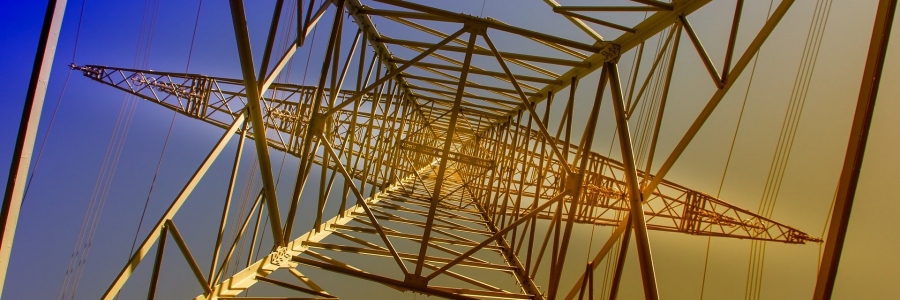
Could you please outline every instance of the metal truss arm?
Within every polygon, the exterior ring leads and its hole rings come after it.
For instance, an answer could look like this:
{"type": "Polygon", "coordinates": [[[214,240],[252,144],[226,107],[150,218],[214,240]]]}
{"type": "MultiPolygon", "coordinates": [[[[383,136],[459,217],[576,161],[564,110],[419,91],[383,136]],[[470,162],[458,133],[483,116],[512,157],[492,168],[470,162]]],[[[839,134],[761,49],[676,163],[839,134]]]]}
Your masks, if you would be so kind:
{"type": "Polygon", "coordinates": [[[897,4],[898,0],[883,0],[879,2],[865,67],[847,149],[840,178],[829,229],[824,251],[819,268],[813,299],[818,300],[824,300],[831,299],[843,246],[848,226],[852,207],[860,174],[877,96],[897,4]]]}

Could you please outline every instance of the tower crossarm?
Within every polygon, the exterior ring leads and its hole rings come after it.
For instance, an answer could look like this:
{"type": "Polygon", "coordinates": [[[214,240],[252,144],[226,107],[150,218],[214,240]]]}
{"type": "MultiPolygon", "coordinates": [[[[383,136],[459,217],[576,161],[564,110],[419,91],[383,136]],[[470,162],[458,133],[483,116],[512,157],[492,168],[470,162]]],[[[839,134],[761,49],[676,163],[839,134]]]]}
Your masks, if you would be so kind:
{"type": "MultiPolygon", "coordinates": [[[[181,114],[227,130],[248,103],[242,80],[196,74],[154,71],[91,65],[80,66],[72,65],[71,68],[82,72],[84,76],[181,114]]],[[[362,157],[364,163],[358,164],[358,170],[349,170],[354,176],[361,179],[366,160],[392,155],[391,149],[401,147],[402,141],[416,141],[427,146],[432,139],[428,138],[429,131],[424,128],[430,124],[420,113],[415,113],[411,109],[402,109],[405,116],[387,114],[377,108],[374,114],[368,108],[373,103],[384,104],[390,96],[400,98],[404,106],[414,105],[412,101],[407,101],[404,95],[388,95],[384,93],[370,93],[355,107],[350,107],[333,114],[325,121],[332,145],[349,157],[357,158],[362,157]],[[373,147],[378,142],[398,147],[373,147]],[[400,128],[406,126],[405,132],[401,132],[400,128]]],[[[315,92],[315,87],[290,84],[274,83],[269,87],[261,101],[268,146],[299,157],[303,137],[309,125],[310,100],[315,92]]],[[[420,151],[407,150],[397,154],[405,158],[392,165],[371,172],[381,172],[380,180],[373,182],[379,186],[389,181],[389,168],[411,171],[429,163],[431,158],[420,151]]],[[[354,91],[340,90],[337,100],[344,99],[354,95],[354,91]]],[[[322,164],[322,153],[317,153],[315,159],[316,163],[322,164]]],[[[325,96],[330,97],[332,91],[325,89],[325,96]]],[[[253,134],[248,134],[248,138],[254,139],[253,134]]]]}
{"type": "MultiPolygon", "coordinates": [[[[823,241],[806,233],[699,191],[664,179],[644,203],[648,229],[700,235],[771,241],[798,244],[823,241]]],[[[520,138],[529,138],[528,147],[505,147],[506,153],[488,153],[481,149],[493,149],[495,143],[503,144],[502,139],[484,138],[464,145],[464,153],[476,157],[502,156],[506,158],[499,166],[502,176],[512,176],[509,184],[489,184],[488,180],[477,180],[479,170],[462,170],[463,177],[473,181],[473,189],[500,195],[500,199],[507,197],[513,198],[505,209],[497,209],[512,214],[524,215],[529,212],[531,204],[540,204],[563,192],[566,174],[558,161],[549,159],[545,149],[542,163],[540,146],[541,142],[539,132],[514,124],[510,127],[520,126],[519,130],[507,129],[513,136],[517,131],[520,138]],[[516,208],[513,204],[519,196],[525,203],[516,208]]],[[[582,182],[583,192],[576,212],[568,211],[573,202],[569,196],[564,202],[564,219],[574,212],[576,222],[616,227],[629,209],[623,163],[594,152],[587,154],[588,161],[582,182]]],[[[569,160],[577,156],[578,145],[573,143],[567,147],[563,141],[556,141],[557,148],[568,149],[569,160]]],[[[539,212],[538,218],[553,219],[556,209],[549,209],[539,212]]],[[[652,175],[639,171],[638,175],[645,183],[652,179],[652,175]]],[[[580,172],[573,163],[570,167],[580,172]]]]}

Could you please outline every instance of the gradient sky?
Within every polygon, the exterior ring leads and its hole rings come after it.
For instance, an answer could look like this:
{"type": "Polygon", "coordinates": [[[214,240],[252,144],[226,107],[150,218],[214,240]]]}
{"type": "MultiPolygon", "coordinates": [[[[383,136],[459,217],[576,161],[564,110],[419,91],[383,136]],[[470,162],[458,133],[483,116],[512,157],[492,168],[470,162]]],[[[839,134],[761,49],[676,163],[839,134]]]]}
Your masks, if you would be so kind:
{"type": "MultiPolygon", "coordinates": [[[[72,60],[81,1],[69,1],[37,142],[44,150],[22,210],[4,293],[7,299],[50,299],[58,292],[116,118],[126,96],[73,72],[62,92],[72,60]],[[60,104],[49,137],[44,139],[58,99],[60,104]]],[[[838,1],[834,3],[792,155],[773,219],[820,237],[839,173],[871,31],[876,1],[838,1]]],[[[900,171],[900,135],[895,134],[900,127],[900,59],[895,29],[887,59],[864,167],[837,283],[835,299],[896,299],[896,282],[900,281],[900,220],[893,215],[900,206],[891,196],[900,171]]],[[[758,206],[815,1],[798,0],[763,48],[721,198],[753,211],[758,206]]],[[[97,299],[125,262],[173,112],[141,100],[137,106],[118,169],[97,231],[77,299],[97,299]]],[[[0,98],[5,108],[0,111],[0,170],[8,169],[46,2],[0,0],[0,98]]],[[[133,67],[143,5],[133,1],[88,0],[85,6],[75,63],[133,67]]],[[[741,77],[666,179],[711,194],[717,192],[750,71],[741,77]]],[[[222,133],[220,129],[183,116],[177,116],[143,227],[151,226],[222,133]]],[[[655,167],[660,165],[715,89],[686,37],[682,40],[670,102],[661,135],[655,167]]],[[[650,232],[661,292],[666,299],[694,299],[698,298],[707,238],[669,233],[650,232]]],[[[204,1],[189,71],[215,76],[241,77],[227,0],[208,0],[204,1]]],[[[768,244],[762,299],[805,299],[811,297],[820,246],[768,244]]],[[[173,72],[185,70],[198,1],[162,0],[148,68],[173,72]]],[[[446,9],[496,18],[511,24],[583,41],[585,36],[559,16],[554,17],[540,0],[529,0],[528,7],[512,0],[470,0],[439,4],[446,9]]],[[[749,241],[712,239],[705,299],[733,299],[743,297],[750,245],[749,241]]],[[[203,215],[218,215],[219,206],[212,199],[221,199],[230,166],[228,162],[216,164],[195,192],[201,196],[189,200],[176,219],[192,247],[202,247],[216,225],[203,215]]],[[[722,62],[734,1],[716,1],[689,17],[714,61],[722,62]]],[[[324,285],[352,299],[373,295],[410,299],[416,297],[354,279],[354,289],[339,288],[348,282],[326,272],[309,271],[310,276],[326,277],[324,285]]],[[[246,7],[258,63],[273,1],[254,1],[246,7]]],[[[768,1],[748,1],[736,54],[742,52],[765,18],[768,1]]],[[[637,299],[641,294],[635,251],[630,252],[620,299],[637,299]]],[[[605,154],[614,131],[611,107],[605,102],[594,150],[605,154]]],[[[175,275],[160,282],[166,296],[200,293],[194,282],[175,275]]],[[[581,265],[592,229],[578,226],[570,260],[581,265]]],[[[312,59],[308,76],[303,76],[305,62],[295,64],[289,81],[315,83],[320,63],[312,59]]],[[[144,265],[123,292],[127,299],[143,294],[149,267],[144,265]]],[[[594,95],[599,72],[582,80],[577,104],[588,105],[594,95]]],[[[516,49],[522,41],[499,34],[495,39],[501,49],[548,55],[546,49],[516,49]]],[[[297,161],[289,156],[284,163],[284,181],[293,183],[297,161]]],[[[164,268],[190,276],[178,258],[167,259],[164,268]]],[[[399,38],[400,27],[375,21],[381,31],[399,38]]],[[[630,70],[631,52],[621,59],[623,83],[630,70]]],[[[593,250],[608,234],[609,228],[597,227],[593,250]]],[[[323,37],[319,37],[312,56],[322,51],[323,37]]],[[[568,5],[595,3],[575,0],[559,2],[568,5]]],[[[616,31],[600,30],[605,37],[616,37],[616,31]]],[[[583,125],[588,109],[575,116],[583,125]]],[[[272,151],[276,166],[284,154],[272,151]]],[[[305,60],[308,49],[297,53],[305,60]]],[[[561,112],[562,100],[553,109],[561,112]]],[[[234,142],[225,153],[234,153],[234,142]]],[[[619,158],[616,146],[611,157],[619,158]]]]}

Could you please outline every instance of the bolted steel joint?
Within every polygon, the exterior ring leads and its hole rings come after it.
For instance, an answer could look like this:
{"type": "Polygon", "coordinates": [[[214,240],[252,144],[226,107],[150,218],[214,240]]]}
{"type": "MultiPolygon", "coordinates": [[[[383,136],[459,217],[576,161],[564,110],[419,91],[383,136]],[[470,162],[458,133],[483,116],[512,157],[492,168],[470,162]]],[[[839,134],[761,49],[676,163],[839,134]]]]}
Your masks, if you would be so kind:
{"type": "Polygon", "coordinates": [[[565,182],[566,192],[573,194],[577,193],[583,182],[583,173],[578,173],[572,172],[567,175],[565,182]]]}
{"type": "Polygon", "coordinates": [[[598,52],[606,57],[605,62],[618,62],[621,54],[620,50],[621,46],[617,44],[610,42],[598,52]]]}
{"type": "Polygon", "coordinates": [[[467,22],[464,24],[464,28],[467,32],[478,35],[485,35],[487,32],[487,26],[484,24],[477,22],[467,22]]]}
{"type": "Polygon", "coordinates": [[[413,274],[406,274],[404,281],[404,282],[413,286],[415,286],[425,288],[428,286],[428,281],[427,277],[419,275],[413,274]]]}
{"type": "Polygon", "coordinates": [[[288,248],[283,246],[279,246],[270,256],[270,263],[279,267],[280,268],[294,268],[299,264],[293,260],[288,248]]]}
{"type": "Polygon", "coordinates": [[[308,130],[314,135],[320,135],[324,134],[326,126],[326,121],[328,120],[328,116],[324,113],[314,112],[311,117],[308,124],[308,130]]]}

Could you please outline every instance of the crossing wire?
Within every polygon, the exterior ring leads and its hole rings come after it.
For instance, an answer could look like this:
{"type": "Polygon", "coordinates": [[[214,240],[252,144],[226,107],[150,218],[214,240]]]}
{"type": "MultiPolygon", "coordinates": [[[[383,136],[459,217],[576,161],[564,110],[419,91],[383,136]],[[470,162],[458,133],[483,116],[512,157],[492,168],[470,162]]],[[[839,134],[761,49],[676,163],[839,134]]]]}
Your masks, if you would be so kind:
{"type": "MultiPolygon", "coordinates": [[[[110,138],[97,179],[74,246],[57,299],[71,299],[75,297],[88,257],[93,239],[104,207],[111,188],[117,166],[124,147],[138,102],[134,97],[126,96],[119,111],[115,126],[110,138]]],[[[134,67],[146,68],[159,8],[159,0],[152,4],[151,0],[145,2],[134,63],[134,67]]]]}
{"type": "MultiPolygon", "coordinates": [[[[773,157],[763,197],[759,207],[759,214],[767,218],[772,216],[782,184],[799,124],[806,101],[811,80],[816,64],[820,48],[830,12],[832,0],[819,0],[816,4],[804,47],[801,62],[798,68],[789,104],[784,119],[775,153],[773,157]]],[[[766,243],[761,241],[753,241],[751,249],[750,265],[748,269],[748,279],[745,291],[745,299],[760,299],[766,250],[766,243]]]]}
{"type": "MultiPolygon", "coordinates": [[[[744,95],[735,130],[732,139],[725,165],[716,196],[716,198],[720,198],[721,194],[731,161],[737,137],[741,126],[746,105],[752,85],[758,61],[760,50],[754,55],[754,62],[750,73],[746,90],[744,95]]],[[[701,287],[700,300],[702,300],[705,294],[705,287],[708,270],[709,259],[711,244],[711,237],[708,237],[704,261],[703,275],[701,281],[701,287]]],[[[771,13],[771,8],[774,1],[770,1],[769,8],[769,13],[771,13]]]]}
{"type": "Polygon", "coordinates": [[[669,31],[677,29],[673,26],[664,31],[659,34],[657,49],[657,56],[661,51],[663,58],[658,66],[660,70],[656,73],[651,81],[653,89],[649,95],[648,100],[642,103],[635,129],[636,151],[635,150],[636,165],[640,169],[644,169],[648,162],[649,145],[656,119],[662,97],[665,82],[665,78],[668,74],[668,68],[664,68],[668,63],[671,58],[670,55],[666,55],[670,49],[674,47],[674,43],[666,47],[663,37],[669,31]]]}
{"type": "MultiPolygon", "coordinates": [[[[72,71],[71,67],[68,71],[58,98],[48,124],[48,127],[41,141],[32,171],[27,180],[23,195],[23,205],[27,197],[27,195],[34,177],[37,171],[46,144],[51,132],[63,98],[65,94],[72,71]]],[[[74,65],[75,63],[78,46],[80,38],[84,9],[86,0],[83,0],[79,12],[78,21],[70,65],[74,65]]]]}
{"type": "MultiPolygon", "coordinates": [[[[147,196],[139,219],[138,226],[135,232],[131,248],[128,253],[128,259],[134,251],[139,234],[143,224],[146,213],[155,185],[168,144],[178,113],[174,111],[170,122],[157,163],[147,196]]],[[[189,70],[191,60],[200,16],[203,0],[200,0],[198,6],[191,42],[188,53],[187,64],[185,70],[186,74],[189,70]]]]}

